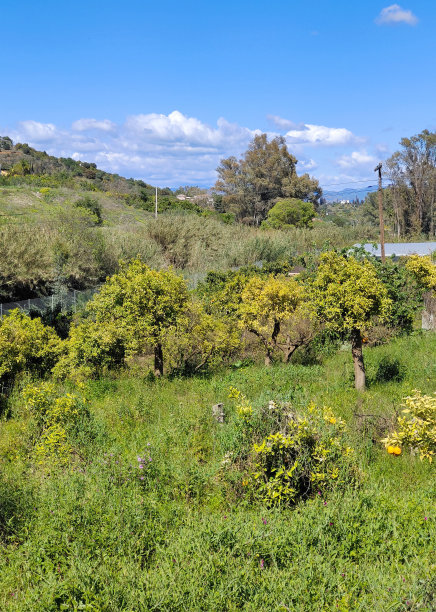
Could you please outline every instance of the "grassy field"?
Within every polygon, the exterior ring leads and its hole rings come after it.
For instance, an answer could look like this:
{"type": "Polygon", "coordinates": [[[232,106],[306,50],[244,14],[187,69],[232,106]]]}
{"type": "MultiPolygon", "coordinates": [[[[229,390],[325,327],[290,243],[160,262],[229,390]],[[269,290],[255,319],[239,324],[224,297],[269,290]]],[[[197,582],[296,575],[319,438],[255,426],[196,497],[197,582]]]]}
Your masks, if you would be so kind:
{"type": "Polygon", "coordinates": [[[138,372],[86,383],[90,414],[73,433],[75,456],[69,467],[48,470],[34,461],[31,419],[24,409],[18,391],[11,399],[11,413],[0,424],[0,610],[15,611],[82,610],[94,611],[185,610],[366,610],[435,610],[436,602],[435,521],[435,468],[404,452],[399,458],[388,455],[379,441],[390,427],[404,397],[416,389],[431,395],[436,389],[436,335],[418,332],[380,347],[365,350],[370,384],[367,392],[360,395],[353,389],[351,355],[347,346],[318,365],[277,365],[267,368],[256,365],[236,368],[207,377],[149,381],[138,372]],[[270,400],[289,403],[296,412],[311,402],[329,406],[348,423],[348,438],[361,472],[361,485],[315,496],[290,508],[267,508],[244,491],[245,470],[244,449],[250,450],[252,441],[264,435],[261,416],[270,400]],[[248,442],[228,393],[230,385],[238,388],[250,399],[260,424],[248,442]],[[403,381],[375,383],[381,358],[398,359],[405,367],[403,381]],[[211,405],[223,401],[227,419],[222,425],[212,420],[211,405]]]}

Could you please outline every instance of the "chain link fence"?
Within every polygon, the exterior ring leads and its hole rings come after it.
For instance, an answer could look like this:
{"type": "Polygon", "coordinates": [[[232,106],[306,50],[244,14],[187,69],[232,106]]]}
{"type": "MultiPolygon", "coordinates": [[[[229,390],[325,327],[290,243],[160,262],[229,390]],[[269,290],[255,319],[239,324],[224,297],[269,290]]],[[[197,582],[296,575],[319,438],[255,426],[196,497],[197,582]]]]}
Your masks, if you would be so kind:
{"type": "Polygon", "coordinates": [[[69,290],[60,291],[54,295],[50,296],[30,299],[12,302],[0,303],[0,317],[7,315],[10,311],[18,308],[26,313],[33,312],[38,312],[42,314],[48,311],[58,309],[62,311],[77,311],[99,290],[99,286],[83,291],[69,290]]]}

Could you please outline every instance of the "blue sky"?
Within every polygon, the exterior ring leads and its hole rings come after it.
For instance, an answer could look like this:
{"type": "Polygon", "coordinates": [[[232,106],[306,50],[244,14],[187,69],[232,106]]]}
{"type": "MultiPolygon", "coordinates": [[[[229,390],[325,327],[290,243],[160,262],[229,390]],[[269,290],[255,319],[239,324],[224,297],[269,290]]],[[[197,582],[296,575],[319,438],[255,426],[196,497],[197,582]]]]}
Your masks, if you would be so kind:
{"type": "Polygon", "coordinates": [[[2,3],[0,10],[3,38],[1,60],[0,133],[54,154],[95,162],[102,168],[162,186],[186,184],[213,185],[216,167],[220,158],[243,153],[256,131],[285,135],[290,150],[299,158],[298,170],[316,176],[327,189],[337,189],[374,176],[373,166],[396,150],[401,137],[436,128],[436,3],[432,0],[400,0],[400,4],[387,1],[312,0],[227,1],[215,2],[126,0],[122,2],[93,0],[21,2],[2,3]]]}

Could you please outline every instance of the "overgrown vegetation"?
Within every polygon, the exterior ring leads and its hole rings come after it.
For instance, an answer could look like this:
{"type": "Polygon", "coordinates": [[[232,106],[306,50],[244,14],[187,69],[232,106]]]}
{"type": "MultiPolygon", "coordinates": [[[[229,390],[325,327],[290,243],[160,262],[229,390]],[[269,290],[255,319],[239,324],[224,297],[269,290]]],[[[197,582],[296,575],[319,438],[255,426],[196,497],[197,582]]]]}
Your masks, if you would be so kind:
{"type": "MultiPolygon", "coordinates": [[[[7,154],[20,152],[0,196],[8,203],[7,214],[30,214],[20,197],[40,203],[31,241],[22,237],[23,225],[5,222],[0,247],[3,295],[43,293],[105,281],[86,306],[69,313],[50,312],[41,318],[14,310],[0,321],[0,446],[0,609],[20,612],[54,610],[122,611],[143,610],[434,610],[434,501],[436,335],[416,329],[423,292],[436,289],[432,258],[409,258],[382,264],[358,248],[349,249],[349,237],[333,226],[268,230],[227,224],[196,209],[193,214],[161,215],[156,221],[146,211],[151,201],[135,181],[113,200],[102,187],[113,179],[79,163],[62,162],[72,188],[37,183],[28,158],[56,166],[55,160],[2,139],[0,145],[7,154]],[[82,190],[92,184],[92,198],[82,190]],[[52,225],[42,218],[50,210],[52,225]]],[[[258,220],[273,205],[254,163],[272,143],[260,138],[237,172],[254,165],[260,204],[250,211],[258,220]]],[[[282,156],[287,153],[273,140],[272,149],[282,156]]],[[[303,188],[294,177],[291,188],[303,188]]]]}
{"type": "MultiPolygon", "coordinates": [[[[400,455],[390,454],[378,440],[394,428],[394,412],[416,386],[426,396],[435,390],[435,336],[416,334],[367,351],[367,368],[375,373],[381,358],[399,359],[407,351],[414,363],[401,382],[375,383],[360,404],[350,381],[351,364],[346,353],[340,351],[321,365],[306,366],[285,364],[267,368],[255,365],[220,372],[210,378],[180,378],[150,382],[132,374],[86,382],[84,389],[69,389],[74,396],[86,393],[88,412],[76,426],[68,419],[65,442],[71,447],[68,463],[40,463],[36,448],[43,443],[39,422],[53,413],[56,399],[65,397],[66,390],[59,386],[44,410],[31,408],[18,389],[10,399],[11,418],[1,422],[0,532],[2,552],[0,559],[0,609],[13,611],[70,609],[111,610],[314,609],[368,610],[381,608],[431,610],[434,604],[434,466],[405,450],[400,455]],[[289,506],[285,499],[277,506],[262,502],[262,489],[256,488],[256,462],[268,469],[257,449],[265,438],[279,433],[292,443],[282,465],[277,454],[271,467],[293,464],[300,457],[303,483],[307,456],[318,471],[322,465],[311,448],[333,449],[332,471],[338,466],[338,478],[350,474],[339,488],[312,485],[312,492],[304,490],[303,500],[289,506]],[[231,385],[241,390],[252,408],[248,422],[228,396],[231,385]],[[353,471],[341,471],[347,458],[329,441],[337,437],[354,450],[349,457],[353,471]],[[218,401],[224,402],[225,424],[213,421],[210,407],[218,401]],[[309,429],[297,444],[294,429],[299,432],[306,414],[319,429],[309,429]],[[312,400],[322,410],[319,417],[308,409],[312,400]]],[[[26,397],[34,397],[40,383],[25,390],[26,397]]]]}

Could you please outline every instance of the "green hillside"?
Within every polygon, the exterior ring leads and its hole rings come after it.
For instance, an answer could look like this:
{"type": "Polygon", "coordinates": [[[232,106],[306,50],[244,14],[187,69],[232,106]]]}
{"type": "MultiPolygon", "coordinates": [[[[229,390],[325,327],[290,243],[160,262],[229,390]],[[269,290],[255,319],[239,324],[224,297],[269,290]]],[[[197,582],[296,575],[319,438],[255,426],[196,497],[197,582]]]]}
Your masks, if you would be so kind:
{"type": "Polygon", "coordinates": [[[194,284],[210,270],[220,270],[263,262],[287,261],[294,262],[299,256],[317,252],[326,245],[341,247],[360,241],[369,241],[377,236],[373,227],[344,228],[318,220],[311,229],[266,230],[234,223],[231,215],[215,211],[211,205],[204,201],[180,200],[168,189],[158,189],[158,220],[154,219],[155,189],[145,183],[97,170],[94,165],[63,158],[56,158],[22,144],[12,145],[3,138],[0,142],[0,155],[3,174],[0,178],[0,300],[7,301],[50,295],[61,281],[68,289],[83,289],[99,283],[116,270],[120,259],[127,259],[140,255],[144,261],[156,268],[176,267],[194,284]]]}

